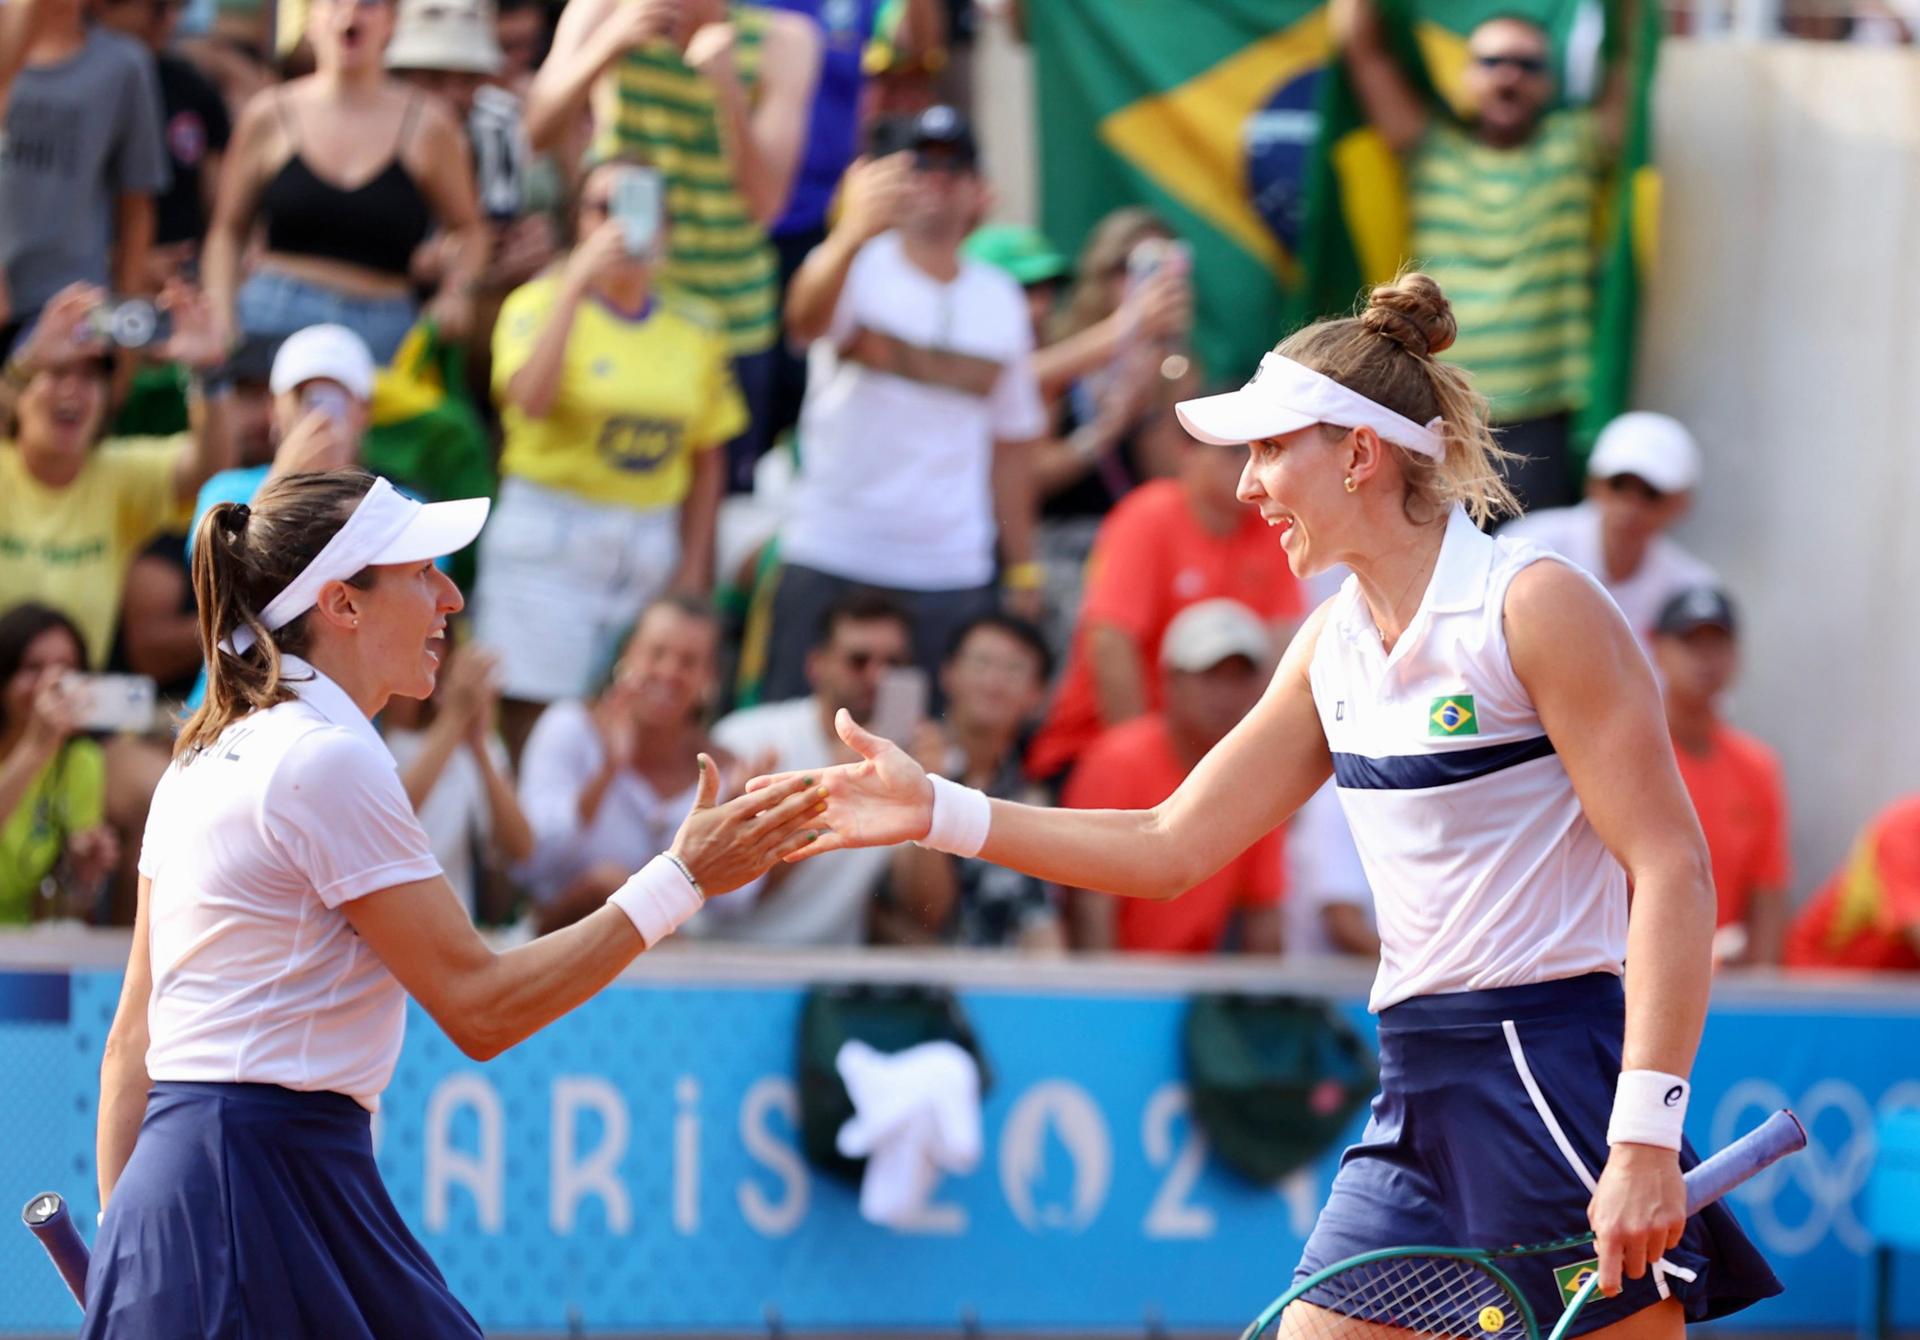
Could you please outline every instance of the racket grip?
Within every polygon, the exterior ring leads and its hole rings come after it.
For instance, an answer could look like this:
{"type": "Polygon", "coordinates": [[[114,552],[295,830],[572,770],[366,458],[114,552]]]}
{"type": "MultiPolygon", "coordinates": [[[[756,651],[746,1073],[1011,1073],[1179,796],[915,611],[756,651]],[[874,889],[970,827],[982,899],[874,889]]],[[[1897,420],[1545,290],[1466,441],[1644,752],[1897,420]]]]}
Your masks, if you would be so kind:
{"type": "Polygon", "coordinates": [[[1781,1108],[1755,1129],[1704,1160],[1684,1176],[1687,1196],[1686,1214],[1690,1217],[1778,1160],[1805,1147],[1808,1136],[1801,1122],[1788,1110],[1781,1108]]]}
{"type": "Polygon", "coordinates": [[[90,1259],[90,1252],[70,1214],[63,1198],[51,1191],[33,1197],[22,1210],[23,1221],[40,1242],[76,1301],[84,1311],[86,1282],[90,1259]]]}

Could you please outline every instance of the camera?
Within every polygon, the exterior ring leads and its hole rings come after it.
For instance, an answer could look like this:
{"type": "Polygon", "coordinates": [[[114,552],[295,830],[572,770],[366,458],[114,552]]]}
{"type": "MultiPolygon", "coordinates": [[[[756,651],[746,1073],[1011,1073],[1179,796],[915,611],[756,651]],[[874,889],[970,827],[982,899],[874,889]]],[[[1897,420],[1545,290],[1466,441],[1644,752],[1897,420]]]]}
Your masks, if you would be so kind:
{"type": "Polygon", "coordinates": [[[124,349],[143,349],[166,340],[171,336],[172,319],[149,300],[138,298],[110,299],[88,315],[88,329],[100,341],[124,349]]]}

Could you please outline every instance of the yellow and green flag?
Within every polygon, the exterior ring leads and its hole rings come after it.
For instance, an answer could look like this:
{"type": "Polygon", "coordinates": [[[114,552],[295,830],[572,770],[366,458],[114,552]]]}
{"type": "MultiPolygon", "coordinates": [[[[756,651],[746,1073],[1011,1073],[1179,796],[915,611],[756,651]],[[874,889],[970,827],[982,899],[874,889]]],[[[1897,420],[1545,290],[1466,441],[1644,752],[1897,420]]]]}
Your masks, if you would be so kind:
{"type": "MultiPolygon", "coordinates": [[[[1237,381],[1282,334],[1314,317],[1349,310],[1365,287],[1390,276],[1406,258],[1410,224],[1399,163],[1364,120],[1331,43],[1324,5],[1311,0],[1049,0],[1029,7],[1036,73],[1044,227],[1056,243],[1074,249],[1105,212],[1124,204],[1144,204],[1163,214],[1193,244],[1200,325],[1194,343],[1212,380],[1237,381]]],[[[1649,0],[1375,0],[1391,45],[1412,79],[1440,106],[1460,109],[1467,58],[1466,37],[1480,23],[1499,14],[1532,17],[1552,38],[1562,95],[1570,102],[1591,101],[1615,61],[1626,60],[1629,83],[1627,133],[1600,220],[1593,368],[1587,429],[1624,407],[1629,388],[1639,273],[1650,258],[1658,188],[1648,160],[1647,99],[1657,44],[1658,7],[1649,0]]]]}

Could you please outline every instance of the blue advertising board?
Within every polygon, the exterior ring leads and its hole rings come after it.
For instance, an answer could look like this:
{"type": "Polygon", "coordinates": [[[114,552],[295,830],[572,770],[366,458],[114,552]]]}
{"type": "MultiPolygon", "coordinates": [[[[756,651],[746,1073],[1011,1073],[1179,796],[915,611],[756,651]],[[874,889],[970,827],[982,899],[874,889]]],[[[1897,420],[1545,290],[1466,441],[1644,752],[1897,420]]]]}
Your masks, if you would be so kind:
{"type": "MultiPolygon", "coordinates": [[[[983,1112],[985,1155],[974,1174],[946,1180],[910,1231],[878,1228],[859,1218],[856,1188],[808,1165],[799,1148],[794,1051],[802,987],[623,983],[491,1063],[467,1060],[418,1009],[375,1129],[380,1166],[397,1203],[464,1301],[489,1330],[749,1331],[869,1328],[1025,1330],[1234,1330],[1284,1286],[1334,1170],[1337,1148],[1279,1186],[1256,1186],[1219,1164],[1193,1123],[1180,1070],[1181,996],[963,988],[960,994],[994,1074],[983,1112]]],[[[1839,1005],[1753,1002],[1715,1006],[1696,1071],[1689,1133],[1702,1148],[1721,1144],[1785,1105],[1808,1121],[1813,1147],[1739,1192],[1733,1205],[1788,1287],[1785,1295],[1733,1319],[1727,1329],[1850,1329],[1854,1315],[1876,1115],[1920,1103],[1920,1008],[1855,1000],[1839,1005]]],[[[16,1205],[44,1188],[64,1191],[90,1224],[95,1206],[92,1143],[98,1060],[119,987],[115,972],[0,973],[0,1047],[19,1083],[0,1089],[0,1191],[16,1205]]],[[[28,1235],[0,1233],[0,1334],[71,1327],[77,1313],[28,1235]]],[[[1905,1262],[1896,1285],[1897,1319],[1920,1326],[1920,1263],[1905,1262]]],[[[1340,1005],[1371,1031],[1357,997],[1340,1005]]],[[[1569,1232],[1581,1228],[1582,1205],[1569,1203],[1569,1232]]]]}

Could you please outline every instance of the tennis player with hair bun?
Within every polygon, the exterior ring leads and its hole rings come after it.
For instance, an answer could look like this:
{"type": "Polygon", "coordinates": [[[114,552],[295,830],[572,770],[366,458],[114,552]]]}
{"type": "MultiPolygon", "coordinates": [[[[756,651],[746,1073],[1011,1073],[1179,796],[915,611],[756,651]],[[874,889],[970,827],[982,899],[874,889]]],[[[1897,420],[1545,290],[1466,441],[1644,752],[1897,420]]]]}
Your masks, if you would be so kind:
{"type": "Polygon", "coordinates": [[[740,886],[804,843],[821,795],[803,778],[717,806],[717,771],[702,755],[697,800],[668,853],[654,859],[597,911],[565,930],[500,954],[483,943],[436,863],[372,719],[392,697],[425,698],[433,689],[448,619],[463,601],[433,560],[472,543],[489,510],[486,499],[419,505],[358,469],[280,478],[248,505],[215,505],[198,528],[192,576],[210,675],[205,705],[187,722],[154,800],[139,863],[139,902],[128,969],[102,1067],[97,1159],[104,1216],[87,1283],[84,1336],[132,1340],[427,1338],[482,1334],[395,1210],[375,1168],[368,1123],[401,1049],[405,996],[411,993],[469,1057],[487,1060],[588,999],[715,895],[740,886]]]}
{"type": "MultiPolygon", "coordinates": [[[[1354,574],[1301,628],[1259,704],[1160,807],[1138,812],[1027,808],[926,775],[907,753],[842,716],[837,729],[864,760],[824,771],[827,834],[796,855],[911,840],[1071,886],[1164,900],[1198,883],[1290,816],[1332,775],[1375,896],[1382,958],[1369,1005],[1379,1014],[1382,1089],[1361,1142],[1347,1151],[1296,1277],[1363,1251],[1404,1245],[1506,1246],[1596,1231],[1601,1292],[1574,1325],[1627,1340],[1674,1340],[1684,1322],[1726,1315],[1780,1288],[1724,1207],[1686,1219],[1682,1170],[1697,1161],[1680,1134],[1691,1068],[1707,1005],[1715,905],[1705,844],[1674,765],[1653,675],[1616,606],[1591,579],[1543,549],[1487,536],[1475,525],[1512,506],[1481,400],[1461,371],[1434,359],[1456,335],[1450,307],[1432,279],[1412,273],[1375,290],[1361,316],[1310,325],[1278,345],[1244,389],[1179,405],[1186,431],[1206,443],[1249,445],[1238,497],[1261,511],[1302,579],[1341,563],[1354,574]]],[[[1544,1257],[1510,1268],[1538,1315],[1557,1315],[1564,1299],[1544,1257]]],[[[1298,1303],[1282,1319],[1284,1335],[1317,1313],[1343,1335],[1368,1327],[1298,1303]]]]}

